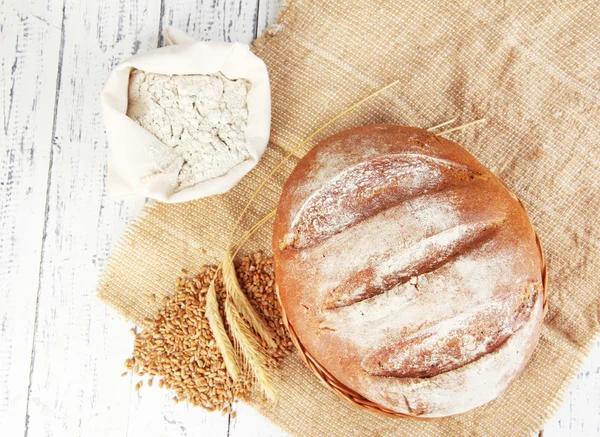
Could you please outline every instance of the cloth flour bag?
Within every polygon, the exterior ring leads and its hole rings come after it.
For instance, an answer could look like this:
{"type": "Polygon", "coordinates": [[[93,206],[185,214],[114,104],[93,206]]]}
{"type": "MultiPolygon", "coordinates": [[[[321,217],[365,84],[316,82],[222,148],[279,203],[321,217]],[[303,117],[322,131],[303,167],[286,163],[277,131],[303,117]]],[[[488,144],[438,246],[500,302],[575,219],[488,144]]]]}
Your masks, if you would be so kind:
{"type": "Polygon", "coordinates": [[[110,74],[101,95],[101,105],[109,144],[108,159],[108,187],[110,194],[116,198],[142,196],[169,203],[182,202],[225,192],[230,189],[255,167],[265,150],[269,139],[271,115],[270,86],[266,66],[262,60],[250,52],[248,45],[239,43],[199,42],[187,36],[183,32],[170,28],[165,31],[164,36],[167,46],[136,55],[118,65],[110,74]],[[212,75],[220,73],[230,80],[245,79],[250,85],[247,95],[247,119],[245,131],[245,140],[248,157],[228,170],[225,174],[205,180],[188,187],[179,186],[176,182],[182,168],[183,158],[170,147],[127,115],[130,75],[133,69],[164,75],[212,75]]]}

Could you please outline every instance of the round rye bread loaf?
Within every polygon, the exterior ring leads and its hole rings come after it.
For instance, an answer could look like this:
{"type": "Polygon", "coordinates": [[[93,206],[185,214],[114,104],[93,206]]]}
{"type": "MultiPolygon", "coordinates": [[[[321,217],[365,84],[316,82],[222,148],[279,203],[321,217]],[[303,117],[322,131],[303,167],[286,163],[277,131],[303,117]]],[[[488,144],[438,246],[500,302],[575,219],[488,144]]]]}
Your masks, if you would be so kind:
{"type": "Polygon", "coordinates": [[[331,136],[312,149],[298,164],[283,189],[274,225],[274,253],[276,280],[286,317],[306,351],[337,380],[370,401],[397,412],[419,417],[439,417],[462,413],[492,400],[501,394],[525,366],[538,341],[543,315],[542,259],[533,228],[519,201],[495,175],[457,144],[422,129],[392,125],[371,125],[348,130],[331,136]]]}

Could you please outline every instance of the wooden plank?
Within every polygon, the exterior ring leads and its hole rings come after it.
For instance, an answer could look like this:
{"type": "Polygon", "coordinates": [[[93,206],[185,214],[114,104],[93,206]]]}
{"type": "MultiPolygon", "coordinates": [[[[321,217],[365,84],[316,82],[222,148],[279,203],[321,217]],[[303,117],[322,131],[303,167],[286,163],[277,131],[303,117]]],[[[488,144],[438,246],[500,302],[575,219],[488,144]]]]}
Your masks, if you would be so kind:
{"type": "Polygon", "coordinates": [[[127,332],[129,326],[95,297],[96,283],[109,254],[109,250],[128,222],[138,213],[144,201],[115,202],[109,199],[105,190],[106,158],[106,145],[99,105],[99,94],[107,75],[114,65],[136,51],[153,48],[157,45],[160,1],[93,1],[65,0],[63,26],[63,46],[60,59],[60,75],[48,196],[41,265],[37,326],[35,333],[33,363],[28,411],[27,436],[126,436],[129,423],[129,401],[136,402],[130,379],[120,377],[124,359],[131,353],[132,341],[127,332]]]}
{"type": "MultiPolygon", "coordinates": [[[[154,385],[149,388],[145,382],[143,387],[136,394],[130,405],[128,435],[133,436],[158,436],[181,437],[227,437],[229,416],[223,416],[218,412],[209,413],[198,407],[194,407],[184,402],[176,404],[172,400],[173,394],[154,385]]],[[[137,382],[140,378],[134,378],[133,383],[137,382]]]]}
{"type": "Polygon", "coordinates": [[[231,420],[229,432],[229,437],[286,437],[290,435],[288,434],[262,416],[255,410],[251,407],[243,403],[238,403],[235,407],[236,415],[231,420]]]}
{"type": "Polygon", "coordinates": [[[557,414],[544,427],[544,437],[567,437],[600,436],[600,339],[598,341],[572,384],[563,404],[557,414]]]}
{"type": "Polygon", "coordinates": [[[189,35],[200,40],[250,43],[254,40],[256,31],[258,11],[258,0],[197,0],[193,2],[186,0],[163,0],[164,14],[161,24],[161,29],[171,25],[184,31],[189,35]]]}
{"type": "Polygon", "coordinates": [[[28,386],[29,382],[46,199],[46,194],[53,124],[61,30],[62,4],[52,1],[17,1],[0,0],[0,50],[1,75],[0,142],[2,149],[0,158],[0,425],[12,435],[22,435],[25,430],[28,386]]]}
{"type": "MultiPolygon", "coordinates": [[[[285,6],[285,0],[260,0],[258,16],[257,37],[261,36],[270,25],[275,25],[280,12],[285,6]]],[[[276,32],[278,28],[275,27],[271,28],[271,32],[276,32]]]]}

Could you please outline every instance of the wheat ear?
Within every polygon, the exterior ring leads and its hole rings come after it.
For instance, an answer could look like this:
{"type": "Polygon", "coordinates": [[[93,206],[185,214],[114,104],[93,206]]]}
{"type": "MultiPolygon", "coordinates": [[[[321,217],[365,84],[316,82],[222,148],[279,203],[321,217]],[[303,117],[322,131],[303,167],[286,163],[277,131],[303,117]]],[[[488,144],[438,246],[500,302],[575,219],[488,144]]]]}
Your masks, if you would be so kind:
{"type": "Polygon", "coordinates": [[[207,318],[216,343],[222,355],[226,369],[232,380],[236,380],[239,375],[239,370],[236,361],[236,356],[235,351],[226,331],[219,311],[216,293],[215,282],[214,278],[210,284],[206,296],[206,309],[205,314],[207,318]]]}
{"type": "Polygon", "coordinates": [[[237,348],[241,354],[248,369],[251,373],[254,379],[268,399],[275,400],[275,390],[267,369],[265,357],[261,351],[261,346],[249,327],[240,315],[232,302],[228,299],[225,304],[225,313],[227,321],[229,325],[229,329],[237,348]]]}
{"type": "Polygon", "coordinates": [[[268,326],[256,311],[241,288],[237,278],[232,256],[228,249],[225,253],[222,265],[223,278],[226,290],[239,312],[261,338],[265,340],[269,347],[273,348],[277,346],[272,336],[268,326]]]}

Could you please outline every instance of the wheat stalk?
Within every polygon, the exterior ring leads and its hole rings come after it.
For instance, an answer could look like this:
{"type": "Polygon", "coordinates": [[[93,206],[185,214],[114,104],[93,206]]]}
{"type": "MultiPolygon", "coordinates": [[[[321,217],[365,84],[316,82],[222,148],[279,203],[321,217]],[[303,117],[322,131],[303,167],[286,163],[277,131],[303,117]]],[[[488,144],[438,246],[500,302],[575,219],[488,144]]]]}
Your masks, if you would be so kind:
{"type": "Polygon", "coordinates": [[[443,135],[452,132],[464,129],[464,128],[480,123],[484,122],[487,120],[484,118],[476,120],[475,120],[471,122],[452,128],[441,132],[434,135],[443,135]]]}
{"type": "Polygon", "coordinates": [[[268,399],[275,400],[275,393],[274,386],[267,369],[265,357],[261,351],[261,346],[249,327],[240,315],[232,302],[228,299],[225,304],[225,313],[231,334],[237,349],[241,354],[248,369],[268,399]]]}
{"type": "Polygon", "coordinates": [[[453,119],[447,121],[431,127],[426,130],[429,132],[450,124],[456,121],[457,118],[453,118],[453,119]]]}
{"type": "Polygon", "coordinates": [[[276,213],[276,208],[264,216],[249,229],[241,236],[236,241],[232,246],[233,253],[232,258],[236,258],[235,257],[243,245],[255,232],[257,230],[269,220],[274,217],[276,213]]]}
{"type": "Polygon", "coordinates": [[[210,284],[206,296],[206,307],[205,314],[207,318],[216,343],[222,355],[226,369],[232,380],[236,380],[239,375],[239,370],[236,361],[234,348],[227,334],[219,311],[216,293],[215,282],[216,274],[210,284]]]}
{"type": "Polygon", "coordinates": [[[256,311],[241,288],[237,278],[232,256],[229,250],[226,250],[222,265],[223,278],[226,290],[239,312],[261,338],[263,338],[269,347],[273,348],[277,346],[274,340],[267,324],[256,311]]]}

